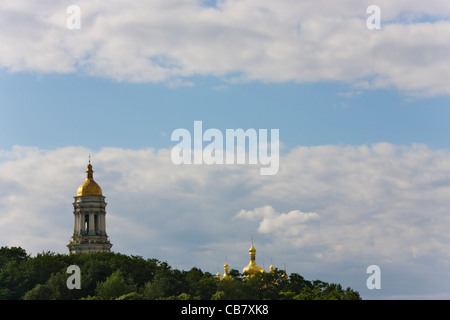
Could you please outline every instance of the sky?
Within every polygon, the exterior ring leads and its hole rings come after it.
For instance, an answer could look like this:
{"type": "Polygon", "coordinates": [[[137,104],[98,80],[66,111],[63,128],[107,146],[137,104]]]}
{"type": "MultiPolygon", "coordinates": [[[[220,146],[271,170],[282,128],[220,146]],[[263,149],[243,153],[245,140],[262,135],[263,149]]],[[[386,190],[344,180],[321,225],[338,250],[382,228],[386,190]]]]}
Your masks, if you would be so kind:
{"type": "Polygon", "coordinates": [[[268,270],[270,264],[313,280],[339,283],[357,290],[364,299],[450,299],[450,209],[450,98],[450,6],[446,0],[414,1],[233,0],[211,1],[190,0],[150,1],[4,1],[0,3],[0,239],[0,246],[21,246],[33,255],[46,250],[65,254],[73,231],[73,198],[83,179],[90,154],[95,177],[108,202],[106,224],[113,251],[167,261],[172,267],[188,270],[194,266],[215,274],[227,260],[230,268],[241,271],[249,262],[248,252],[253,236],[257,263],[268,270]],[[194,121],[202,121],[204,131],[211,127],[225,133],[227,129],[279,129],[279,171],[273,175],[260,175],[261,164],[174,164],[170,153],[177,142],[170,139],[175,129],[183,128],[194,133],[194,121]],[[367,289],[369,265],[381,267],[381,289],[367,289]],[[367,8],[375,3],[380,9],[380,29],[369,29],[367,8]],[[70,27],[75,20],[70,5],[79,7],[79,29],[70,27]]]}

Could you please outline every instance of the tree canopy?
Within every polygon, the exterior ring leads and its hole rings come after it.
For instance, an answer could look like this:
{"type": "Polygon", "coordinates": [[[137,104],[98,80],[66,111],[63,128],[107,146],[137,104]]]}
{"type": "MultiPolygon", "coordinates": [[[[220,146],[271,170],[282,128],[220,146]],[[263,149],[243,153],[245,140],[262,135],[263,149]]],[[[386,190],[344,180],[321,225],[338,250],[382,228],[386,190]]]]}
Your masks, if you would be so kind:
{"type": "Polygon", "coordinates": [[[218,280],[215,275],[195,267],[188,271],[174,269],[165,262],[154,259],[145,259],[139,256],[130,256],[118,253],[97,253],[74,255],[66,255],[49,252],[44,252],[32,257],[19,247],[0,247],[0,300],[71,300],[76,299],[121,300],[157,299],[176,300],[233,300],[246,299],[299,300],[357,300],[361,299],[359,293],[349,288],[344,289],[340,284],[328,283],[319,280],[311,281],[306,280],[300,275],[292,272],[288,278],[283,277],[283,271],[276,269],[269,273],[259,273],[249,278],[244,278],[237,270],[231,269],[229,279],[218,280]],[[80,269],[81,289],[68,289],[67,284],[68,275],[67,268],[71,265],[77,265],[80,269]]]}

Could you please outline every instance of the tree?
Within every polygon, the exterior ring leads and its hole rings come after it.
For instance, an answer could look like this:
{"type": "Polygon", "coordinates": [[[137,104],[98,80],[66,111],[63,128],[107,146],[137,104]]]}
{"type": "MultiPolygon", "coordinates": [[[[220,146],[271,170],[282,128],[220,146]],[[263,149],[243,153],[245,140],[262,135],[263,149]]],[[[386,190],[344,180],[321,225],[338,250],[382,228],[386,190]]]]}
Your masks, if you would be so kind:
{"type": "Polygon", "coordinates": [[[133,282],[132,279],[125,277],[121,271],[117,270],[103,282],[98,283],[96,290],[97,296],[101,299],[108,300],[115,299],[123,295],[134,292],[136,291],[136,287],[133,282]]]}
{"type": "Polygon", "coordinates": [[[158,299],[162,299],[167,298],[173,296],[177,296],[182,293],[186,293],[189,291],[186,279],[186,272],[182,272],[178,270],[172,270],[164,263],[161,268],[158,269],[152,281],[145,284],[144,292],[144,296],[151,300],[158,299]]]}
{"type": "Polygon", "coordinates": [[[201,279],[199,281],[196,287],[197,290],[195,292],[191,292],[192,295],[197,296],[202,300],[206,300],[211,299],[212,295],[217,291],[217,280],[213,275],[209,276],[205,274],[205,276],[201,279]]]}
{"type": "Polygon", "coordinates": [[[238,300],[247,299],[247,295],[245,291],[243,281],[239,279],[231,278],[227,279],[220,280],[217,284],[217,292],[213,296],[213,300],[238,300]]]}
{"type": "Polygon", "coordinates": [[[187,272],[185,277],[186,281],[186,286],[188,290],[187,293],[192,297],[198,297],[203,300],[210,299],[212,295],[216,292],[217,288],[217,278],[209,272],[204,273],[199,269],[194,267],[188,272],[187,272]]]}
{"type": "Polygon", "coordinates": [[[300,293],[304,288],[312,288],[313,286],[311,282],[306,280],[300,275],[296,273],[291,273],[289,277],[289,280],[287,285],[286,288],[288,291],[300,293]]]}
{"type": "Polygon", "coordinates": [[[25,260],[29,257],[24,249],[20,247],[12,247],[10,248],[2,246],[0,249],[0,271],[4,265],[5,264],[10,261],[20,262],[21,261],[25,260]]]}
{"type": "Polygon", "coordinates": [[[30,290],[24,295],[23,299],[26,300],[49,300],[53,299],[53,294],[52,289],[51,289],[46,285],[41,284],[37,284],[34,288],[30,290]]]}
{"type": "Polygon", "coordinates": [[[24,249],[17,247],[10,248],[0,247],[0,299],[88,299],[115,299],[126,300],[149,299],[226,299],[230,300],[251,299],[324,299],[353,300],[360,299],[359,293],[349,288],[344,289],[340,284],[328,283],[318,280],[310,282],[294,272],[286,279],[284,271],[276,269],[269,273],[258,273],[251,277],[243,279],[238,270],[232,269],[227,279],[218,280],[214,275],[194,267],[188,271],[173,269],[165,262],[154,259],[144,259],[138,256],[129,256],[118,253],[94,253],[83,255],[64,255],[51,252],[43,252],[33,257],[29,256],[24,249]],[[67,289],[67,267],[71,265],[79,266],[81,273],[81,289],[67,289]]]}
{"type": "Polygon", "coordinates": [[[142,295],[136,292],[130,292],[132,293],[125,294],[117,298],[116,300],[145,300],[145,297],[142,295]]]}

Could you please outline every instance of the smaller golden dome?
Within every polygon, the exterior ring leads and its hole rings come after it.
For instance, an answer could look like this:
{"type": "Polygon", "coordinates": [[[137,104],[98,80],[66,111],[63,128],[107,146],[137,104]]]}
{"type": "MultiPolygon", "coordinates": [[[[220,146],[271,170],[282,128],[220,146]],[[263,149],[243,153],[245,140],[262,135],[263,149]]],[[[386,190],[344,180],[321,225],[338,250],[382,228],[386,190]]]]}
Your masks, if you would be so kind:
{"type": "Polygon", "coordinates": [[[98,184],[94,181],[93,177],[93,173],[92,166],[89,161],[86,173],[87,175],[86,179],[82,185],[81,184],[77,191],[77,196],[94,195],[102,195],[102,190],[98,184]]]}
{"type": "Polygon", "coordinates": [[[224,272],[223,279],[225,279],[229,278],[229,273],[228,275],[229,270],[229,266],[227,262],[225,262],[224,268],[224,272]]]}

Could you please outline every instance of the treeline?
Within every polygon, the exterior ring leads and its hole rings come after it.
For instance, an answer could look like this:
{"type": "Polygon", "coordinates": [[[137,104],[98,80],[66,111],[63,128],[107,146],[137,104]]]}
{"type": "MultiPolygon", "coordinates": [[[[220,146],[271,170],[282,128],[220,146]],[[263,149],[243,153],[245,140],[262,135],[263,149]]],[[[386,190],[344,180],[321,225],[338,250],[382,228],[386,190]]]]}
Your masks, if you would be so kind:
{"type": "Polygon", "coordinates": [[[350,300],[360,299],[359,293],[349,288],[343,289],[340,284],[328,283],[319,280],[311,281],[306,280],[300,275],[292,272],[288,278],[283,277],[283,271],[276,269],[271,273],[262,273],[245,280],[237,270],[231,269],[229,279],[218,280],[214,274],[203,272],[195,267],[188,271],[173,269],[165,262],[154,259],[144,259],[139,256],[129,256],[118,253],[102,253],[75,255],[66,255],[44,252],[33,257],[27,254],[25,250],[19,247],[0,247],[0,300],[59,300],[90,299],[113,300],[162,299],[183,300],[192,299],[212,300],[267,299],[288,300],[293,299],[302,300],[325,299],[350,300]],[[67,269],[71,264],[80,267],[80,277],[81,289],[67,289],[67,279],[72,275],[67,273],[67,269]]]}

